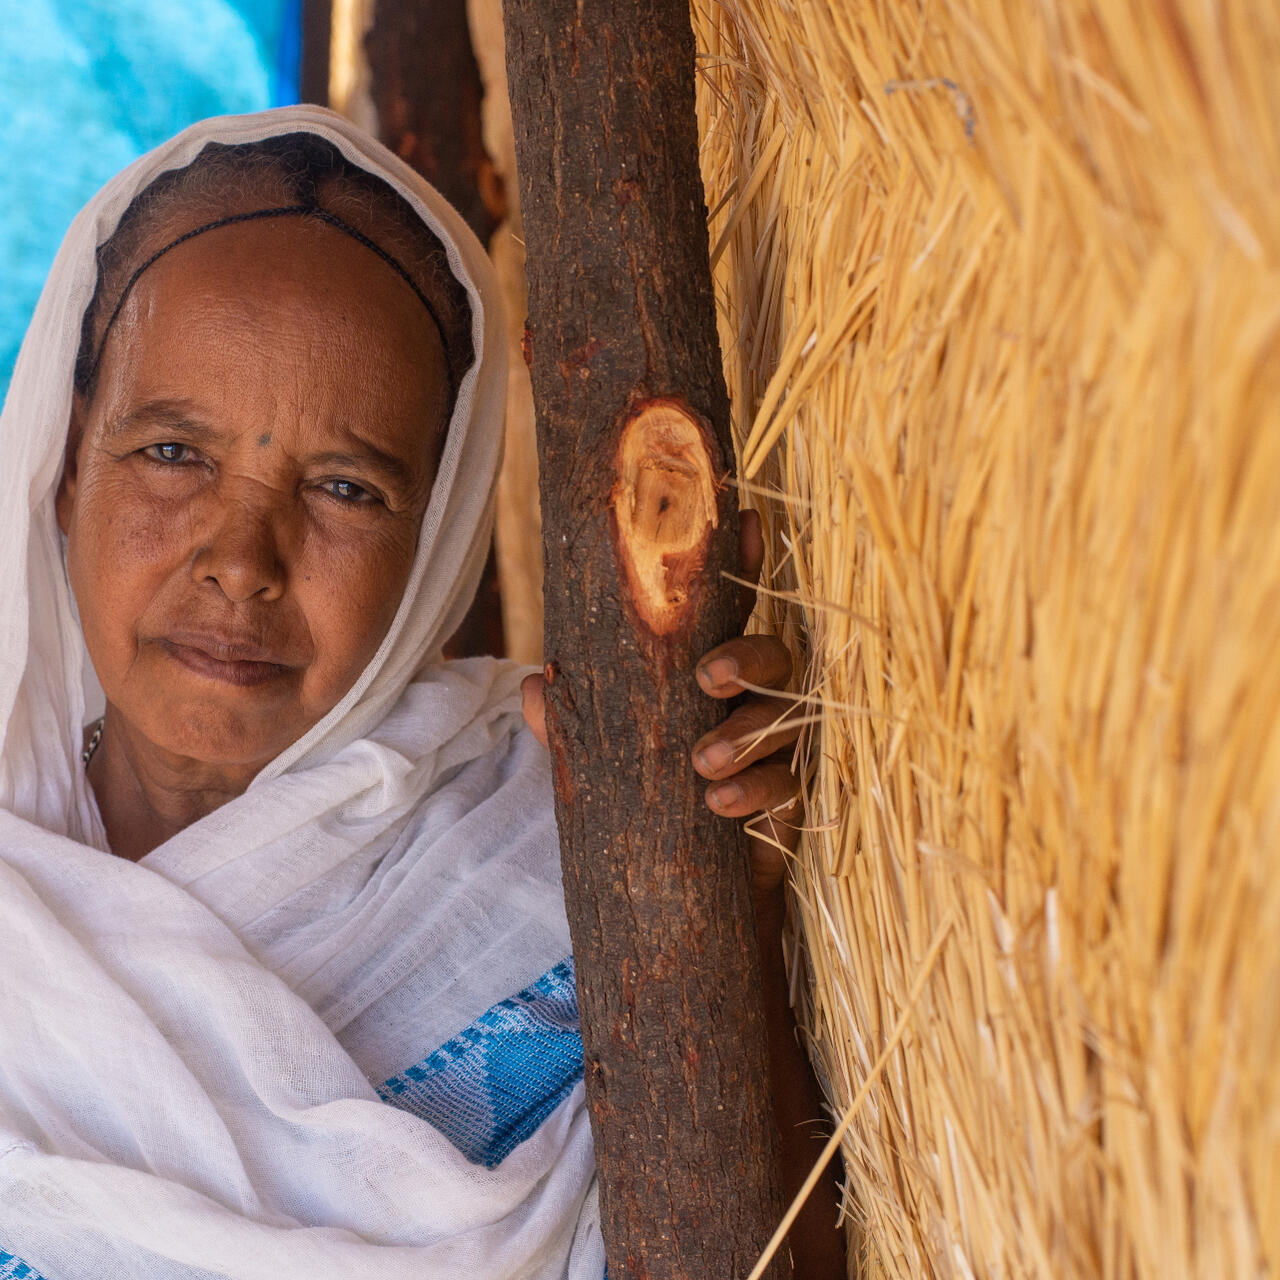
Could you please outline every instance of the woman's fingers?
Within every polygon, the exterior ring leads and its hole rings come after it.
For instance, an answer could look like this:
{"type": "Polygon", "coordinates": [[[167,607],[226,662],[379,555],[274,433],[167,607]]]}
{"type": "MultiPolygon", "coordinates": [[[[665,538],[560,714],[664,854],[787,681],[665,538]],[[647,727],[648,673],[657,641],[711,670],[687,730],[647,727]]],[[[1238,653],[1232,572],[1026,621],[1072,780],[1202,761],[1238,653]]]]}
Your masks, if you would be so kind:
{"type": "Polygon", "coordinates": [[[789,651],[776,636],[753,635],[736,638],[718,646],[703,656],[697,667],[697,679],[704,692],[713,697],[724,698],[736,696],[747,686],[783,689],[790,677],[792,665],[789,651]]]}
{"type": "Polygon", "coordinates": [[[798,704],[774,698],[754,698],[745,702],[724,721],[698,741],[693,748],[693,762],[698,773],[710,780],[734,776],[755,762],[772,755],[795,741],[800,733],[802,709],[798,704]]]}
{"type": "Polygon", "coordinates": [[[789,758],[785,755],[774,757],[744,770],[731,778],[711,783],[706,790],[706,801],[715,813],[728,817],[746,817],[764,810],[776,811],[784,819],[795,803],[798,792],[798,782],[791,770],[789,758]]]}
{"type": "Polygon", "coordinates": [[[544,676],[534,673],[525,677],[521,683],[522,711],[527,724],[535,736],[545,748],[548,742],[546,723],[545,688],[544,676]]]}
{"type": "MultiPolygon", "coordinates": [[[[799,783],[791,768],[790,745],[797,739],[803,718],[803,707],[786,696],[758,696],[745,701],[721,724],[700,739],[693,749],[694,768],[711,782],[704,793],[708,807],[723,817],[751,819],[745,824],[751,839],[751,883],[757,897],[775,892],[783,881],[788,851],[795,848],[799,833],[799,783]]],[[[697,678],[703,691],[714,698],[731,698],[749,688],[784,691],[791,676],[792,664],[790,653],[778,638],[764,634],[733,639],[705,654],[697,668],[697,678]]]]}

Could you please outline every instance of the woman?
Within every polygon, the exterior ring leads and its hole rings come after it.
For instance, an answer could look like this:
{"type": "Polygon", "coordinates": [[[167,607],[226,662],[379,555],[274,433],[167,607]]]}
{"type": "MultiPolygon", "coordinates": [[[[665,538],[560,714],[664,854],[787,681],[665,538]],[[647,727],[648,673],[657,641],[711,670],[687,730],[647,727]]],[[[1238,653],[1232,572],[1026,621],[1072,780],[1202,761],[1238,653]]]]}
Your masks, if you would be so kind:
{"type": "MultiPolygon", "coordinates": [[[[52,1280],[86,1276],[589,1277],[603,1272],[569,954],[543,748],[519,721],[520,671],[494,660],[438,661],[476,586],[490,529],[505,383],[498,310],[486,259],[453,210],[392,156],[338,117],[311,107],[197,125],[119,175],[76,220],[59,255],[17,364],[0,431],[15,484],[0,541],[6,624],[0,634],[0,909],[9,951],[0,988],[0,1244],[52,1280]]],[[[710,752],[702,772],[742,780],[731,814],[785,801],[793,788],[774,768],[755,772],[710,752]]],[[[777,649],[739,643],[715,655],[750,675],[779,677],[777,649]]]]}

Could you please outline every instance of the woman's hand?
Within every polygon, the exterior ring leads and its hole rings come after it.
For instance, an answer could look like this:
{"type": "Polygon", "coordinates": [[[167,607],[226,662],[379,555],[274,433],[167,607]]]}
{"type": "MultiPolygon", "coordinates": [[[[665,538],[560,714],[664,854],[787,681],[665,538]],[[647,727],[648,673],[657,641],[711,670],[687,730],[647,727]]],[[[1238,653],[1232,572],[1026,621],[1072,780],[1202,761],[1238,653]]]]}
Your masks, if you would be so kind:
{"type": "MultiPolygon", "coordinates": [[[[749,819],[752,888],[758,904],[781,889],[787,852],[794,848],[799,830],[790,821],[798,811],[798,783],[791,769],[791,748],[799,732],[795,703],[775,692],[784,690],[791,675],[791,655],[776,636],[739,636],[706,653],[695,668],[700,687],[711,697],[724,700],[747,694],[727,719],[693,745],[693,768],[708,781],[705,800],[712,811],[727,818],[749,819]]],[[[755,583],[762,565],[763,547],[758,514],[744,510],[740,524],[740,555],[744,580],[755,583]]],[[[547,745],[543,676],[532,674],[522,682],[523,716],[536,737],[547,745]]],[[[755,589],[744,587],[740,603],[744,627],[754,605],[755,589]]]]}
{"type": "MultiPolygon", "coordinates": [[[[782,889],[788,855],[798,839],[799,783],[791,768],[792,748],[801,727],[800,705],[784,693],[791,675],[791,655],[776,636],[756,635],[738,637],[706,653],[696,668],[699,684],[710,697],[727,698],[748,693],[735,710],[692,748],[694,768],[710,782],[705,796],[712,810],[727,817],[749,818],[752,885],[761,964],[761,1000],[765,1018],[771,1089],[780,1142],[780,1169],[783,1193],[788,1202],[798,1193],[827,1137],[821,1093],[796,1031],[782,953],[782,935],[786,912],[782,889]]],[[[810,1280],[839,1280],[846,1275],[844,1236],[839,1226],[840,1192],[835,1176],[827,1176],[813,1189],[788,1236],[795,1275],[810,1280]]],[[[740,550],[744,580],[756,582],[764,556],[758,515],[742,512],[740,550]]],[[[742,620],[744,627],[754,605],[755,589],[744,587],[742,620]]]]}
{"type": "MultiPolygon", "coordinates": [[[[700,686],[710,697],[724,699],[746,695],[731,715],[694,745],[692,755],[695,771],[710,782],[704,795],[711,810],[724,817],[749,819],[752,889],[758,904],[781,888],[787,855],[795,846],[799,831],[793,820],[799,811],[798,782],[791,767],[792,749],[800,729],[797,704],[783,694],[792,673],[791,655],[779,639],[768,634],[737,637],[704,654],[695,671],[700,686]]],[[[740,555],[744,580],[755,583],[764,557],[758,514],[750,510],[740,513],[740,555]]],[[[744,627],[754,607],[755,589],[744,587],[740,604],[744,627]]]]}

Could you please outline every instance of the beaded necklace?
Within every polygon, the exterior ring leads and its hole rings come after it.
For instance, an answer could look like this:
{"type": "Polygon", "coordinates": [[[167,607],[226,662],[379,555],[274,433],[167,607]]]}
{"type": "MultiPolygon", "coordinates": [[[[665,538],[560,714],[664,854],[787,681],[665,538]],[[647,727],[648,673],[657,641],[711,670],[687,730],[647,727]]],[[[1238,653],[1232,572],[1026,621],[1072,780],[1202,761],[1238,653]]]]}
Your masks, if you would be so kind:
{"type": "Polygon", "coordinates": [[[88,742],[82,753],[82,763],[87,768],[102,738],[105,719],[101,717],[95,725],[88,742]]]}

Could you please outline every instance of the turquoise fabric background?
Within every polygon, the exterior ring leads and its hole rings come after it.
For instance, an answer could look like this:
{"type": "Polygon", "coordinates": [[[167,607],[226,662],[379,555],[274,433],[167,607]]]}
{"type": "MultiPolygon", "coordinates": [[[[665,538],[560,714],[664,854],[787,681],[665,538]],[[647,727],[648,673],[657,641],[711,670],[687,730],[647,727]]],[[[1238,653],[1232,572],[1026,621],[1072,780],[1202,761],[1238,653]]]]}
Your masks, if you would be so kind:
{"type": "Polygon", "coordinates": [[[297,101],[300,54],[300,0],[0,0],[0,301],[0,393],[6,389],[23,333],[60,240],[77,210],[112,175],[131,160],[195,120],[212,115],[253,110],[297,101]]]}

